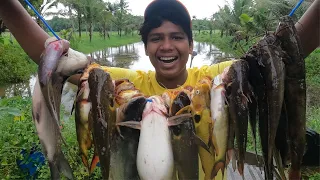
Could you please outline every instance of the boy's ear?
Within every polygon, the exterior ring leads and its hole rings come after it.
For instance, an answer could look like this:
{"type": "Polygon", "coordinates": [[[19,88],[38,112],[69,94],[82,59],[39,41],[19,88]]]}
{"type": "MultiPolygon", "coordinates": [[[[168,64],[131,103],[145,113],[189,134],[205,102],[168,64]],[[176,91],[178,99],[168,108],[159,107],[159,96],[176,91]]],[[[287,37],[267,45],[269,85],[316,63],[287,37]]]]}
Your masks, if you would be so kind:
{"type": "Polygon", "coordinates": [[[145,55],[148,56],[149,56],[147,49],[147,46],[144,46],[145,50],[145,55]]]}
{"type": "Polygon", "coordinates": [[[191,41],[189,47],[189,54],[192,55],[193,51],[193,41],[191,41]]]}

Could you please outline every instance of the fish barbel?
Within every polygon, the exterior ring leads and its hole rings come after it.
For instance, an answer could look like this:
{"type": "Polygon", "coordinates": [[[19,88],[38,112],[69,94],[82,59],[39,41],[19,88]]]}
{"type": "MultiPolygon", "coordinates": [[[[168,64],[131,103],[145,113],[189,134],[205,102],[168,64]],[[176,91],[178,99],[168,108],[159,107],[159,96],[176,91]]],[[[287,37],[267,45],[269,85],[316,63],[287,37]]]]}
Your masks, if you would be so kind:
{"type": "Polygon", "coordinates": [[[248,119],[248,103],[250,100],[249,94],[251,94],[249,88],[248,80],[247,79],[248,65],[245,61],[241,60],[237,60],[232,64],[228,70],[227,76],[231,81],[226,83],[231,85],[230,86],[231,91],[227,94],[230,94],[228,98],[229,102],[229,106],[230,120],[233,121],[233,127],[235,130],[235,136],[237,143],[238,149],[237,154],[238,152],[238,162],[237,160],[239,174],[243,176],[244,164],[244,160],[245,156],[247,139],[248,119]]]}
{"type": "MultiPolygon", "coordinates": [[[[139,130],[123,126],[119,126],[119,132],[121,132],[121,136],[116,136],[114,140],[111,145],[111,157],[110,164],[112,165],[110,170],[110,174],[109,179],[128,179],[132,180],[136,179],[140,179],[139,176],[136,163],[137,159],[137,153],[139,141],[140,132],[139,130]]],[[[118,108],[117,115],[117,123],[131,121],[140,122],[142,118],[142,114],[146,104],[148,100],[144,97],[137,97],[132,99],[128,103],[123,104],[118,108]]]]}
{"type": "Polygon", "coordinates": [[[199,80],[194,87],[191,93],[191,104],[185,107],[180,110],[175,114],[180,114],[186,111],[191,112],[195,126],[196,134],[205,144],[205,146],[199,146],[198,149],[201,162],[203,171],[205,175],[205,179],[211,179],[211,174],[215,159],[214,156],[214,147],[212,144],[212,133],[213,125],[211,120],[210,103],[210,99],[211,77],[205,77],[199,80]]]}
{"type": "Polygon", "coordinates": [[[59,127],[56,123],[47,106],[43,95],[40,88],[39,81],[38,76],[35,84],[32,99],[32,114],[33,120],[35,124],[37,132],[39,138],[45,154],[48,160],[51,175],[51,179],[60,179],[60,173],[63,173],[68,179],[73,179],[73,173],[71,168],[61,149],[62,140],[61,137],[61,133],[59,127]]]}
{"type": "Polygon", "coordinates": [[[211,177],[212,178],[214,178],[217,174],[220,169],[224,175],[224,171],[226,164],[226,156],[228,136],[228,127],[229,123],[228,116],[228,108],[225,95],[226,92],[224,83],[223,83],[221,75],[218,75],[214,78],[212,87],[210,91],[211,101],[210,110],[211,108],[211,117],[213,122],[212,137],[213,142],[211,143],[214,145],[215,153],[216,154],[214,166],[212,170],[211,177]]]}
{"type": "Polygon", "coordinates": [[[182,115],[174,117],[167,117],[168,115],[167,109],[163,100],[160,96],[152,96],[148,98],[148,99],[142,114],[142,119],[140,122],[132,121],[118,123],[116,125],[132,127],[130,128],[140,129],[140,135],[137,156],[137,166],[140,178],[144,180],[147,179],[171,179],[173,176],[174,168],[174,164],[172,148],[169,126],[177,125],[185,121],[185,117],[190,117],[190,115],[182,115]]]}
{"type": "MultiPolygon", "coordinates": [[[[195,134],[195,129],[194,124],[190,116],[185,122],[177,126],[170,127],[172,134],[172,145],[175,164],[176,169],[178,173],[178,179],[181,180],[198,179],[199,177],[198,151],[198,139],[195,134]]],[[[187,94],[184,90],[178,90],[172,93],[173,97],[172,103],[169,105],[170,109],[170,116],[174,115],[182,108],[187,106],[191,103],[190,99],[187,94]]]]}

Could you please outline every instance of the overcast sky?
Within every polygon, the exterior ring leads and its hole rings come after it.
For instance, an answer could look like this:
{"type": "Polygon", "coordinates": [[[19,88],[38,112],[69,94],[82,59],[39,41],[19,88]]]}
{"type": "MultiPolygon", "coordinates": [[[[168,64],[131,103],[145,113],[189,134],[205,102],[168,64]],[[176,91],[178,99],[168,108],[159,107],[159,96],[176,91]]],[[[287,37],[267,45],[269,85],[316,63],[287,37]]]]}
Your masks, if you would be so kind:
{"type": "MultiPolygon", "coordinates": [[[[218,11],[218,4],[219,6],[223,6],[226,4],[226,0],[180,0],[187,8],[191,16],[191,17],[195,15],[197,18],[202,19],[200,18],[210,17],[214,12],[218,11]]],[[[130,8],[132,14],[135,15],[143,15],[144,11],[147,6],[152,0],[126,0],[129,4],[129,10],[130,8]]],[[[120,0],[108,0],[111,2],[115,2],[120,0]]]]}
{"type": "MultiPolygon", "coordinates": [[[[226,2],[231,2],[231,0],[180,0],[187,8],[191,16],[195,16],[199,19],[205,18],[205,17],[209,18],[213,13],[218,11],[219,9],[218,5],[219,6],[223,6],[228,3],[226,2]]],[[[143,16],[144,11],[147,6],[152,0],[126,0],[129,4],[129,8],[131,12],[131,14],[135,15],[139,15],[143,16]]],[[[119,2],[119,0],[109,0],[109,2],[119,2]]],[[[48,11],[57,11],[54,9],[50,10],[48,11]]],[[[60,8],[64,6],[58,6],[60,8]]]]}

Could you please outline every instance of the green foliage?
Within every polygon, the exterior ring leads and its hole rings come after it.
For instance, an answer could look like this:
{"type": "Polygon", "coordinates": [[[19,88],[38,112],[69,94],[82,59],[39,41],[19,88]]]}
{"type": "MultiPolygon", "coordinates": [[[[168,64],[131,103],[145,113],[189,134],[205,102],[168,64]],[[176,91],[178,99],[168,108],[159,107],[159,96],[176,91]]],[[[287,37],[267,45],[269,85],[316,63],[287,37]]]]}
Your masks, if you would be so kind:
{"type": "MultiPolygon", "coordinates": [[[[6,179],[26,179],[27,175],[26,173],[21,171],[15,161],[22,158],[20,154],[21,150],[24,149],[30,152],[31,148],[38,145],[37,151],[41,151],[41,147],[32,118],[31,111],[32,107],[31,98],[11,97],[13,98],[4,99],[0,100],[0,107],[7,110],[5,111],[1,111],[0,116],[1,122],[0,131],[2,134],[0,137],[0,170],[1,178],[6,179]],[[19,118],[16,117],[20,114],[19,118]]],[[[65,138],[67,146],[63,146],[62,149],[72,168],[76,179],[85,179],[89,176],[80,158],[78,144],[76,137],[74,118],[70,117],[65,118],[61,118],[62,129],[62,133],[65,138]]],[[[45,165],[38,169],[38,179],[50,179],[50,170],[46,161],[45,165]]],[[[97,167],[94,173],[89,177],[95,179],[101,179],[100,169],[97,167]]],[[[71,112],[64,112],[63,109],[61,114],[71,112]]]]}
{"type": "Polygon", "coordinates": [[[307,82],[314,85],[320,86],[320,52],[320,48],[318,48],[312,52],[305,60],[306,70],[307,82]]]}
{"type": "Polygon", "coordinates": [[[36,72],[36,65],[26,54],[22,49],[22,48],[17,45],[13,44],[0,44],[0,65],[1,69],[0,74],[0,84],[7,83],[15,83],[24,81],[28,79],[29,79],[30,75],[36,72]]]}

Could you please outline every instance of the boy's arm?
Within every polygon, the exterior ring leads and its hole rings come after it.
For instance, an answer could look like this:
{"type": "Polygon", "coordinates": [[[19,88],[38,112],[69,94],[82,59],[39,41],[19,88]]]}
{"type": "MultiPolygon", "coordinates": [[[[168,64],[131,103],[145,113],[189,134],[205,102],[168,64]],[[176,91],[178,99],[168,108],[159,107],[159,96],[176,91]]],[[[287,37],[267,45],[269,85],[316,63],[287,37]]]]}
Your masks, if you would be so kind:
{"type": "Polygon", "coordinates": [[[299,35],[305,58],[307,56],[320,45],[320,0],[315,0],[303,15],[295,25],[298,35],[299,35]]]}
{"type": "Polygon", "coordinates": [[[4,23],[8,28],[20,45],[29,56],[32,60],[39,64],[40,56],[44,48],[44,44],[46,40],[49,36],[32,18],[20,3],[18,0],[0,0],[0,16],[4,23]]]}

